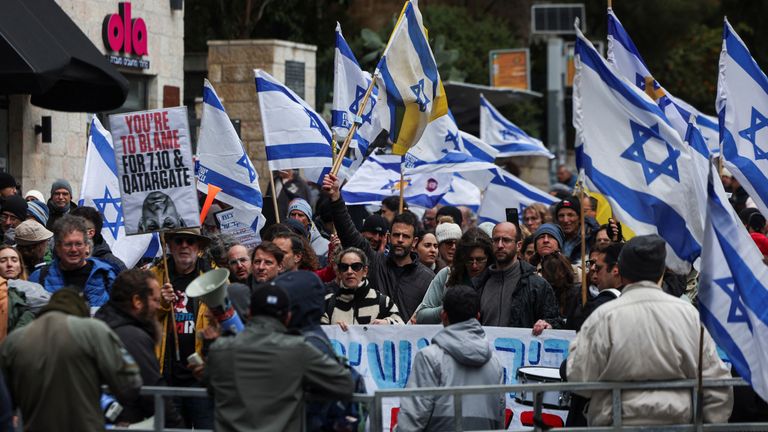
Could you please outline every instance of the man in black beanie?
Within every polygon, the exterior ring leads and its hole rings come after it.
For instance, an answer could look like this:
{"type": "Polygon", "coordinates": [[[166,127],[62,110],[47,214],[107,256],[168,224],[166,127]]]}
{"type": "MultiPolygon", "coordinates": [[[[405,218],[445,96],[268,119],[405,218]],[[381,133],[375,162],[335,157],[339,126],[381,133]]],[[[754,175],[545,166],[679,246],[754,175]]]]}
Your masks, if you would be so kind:
{"type": "MultiPolygon", "coordinates": [[[[688,302],[666,294],[660,286],[665,269],[666,243],[658,234],[634,237],[623,247],[618,260],[618,268],[624,288],[620,297],[597,308],[585,321],[575,340],[571,343],[567,360],[567,379],[572,382],[617,381],[657,381],[693,379],[697,377],[700,323],[698,311],[688,302]]],[[[624,392],[622,399],[623,425],[667,425],[690,421],[693,412],[690,388],[624,392]]],[[[704,389],[703,407],[704,421],[710,423],[726,423],[733,407],[733,392],[730,387],[704,389]]],[[[601,426],[613,424],[611,390],[605,391],[577,391],[579,395],[591,398],[587,415],[588,426],[601,426]]],[[[730,373],[720,360],[712,337],[704,331],[702,367],[704,379],[730,379],[730,373]]]]}

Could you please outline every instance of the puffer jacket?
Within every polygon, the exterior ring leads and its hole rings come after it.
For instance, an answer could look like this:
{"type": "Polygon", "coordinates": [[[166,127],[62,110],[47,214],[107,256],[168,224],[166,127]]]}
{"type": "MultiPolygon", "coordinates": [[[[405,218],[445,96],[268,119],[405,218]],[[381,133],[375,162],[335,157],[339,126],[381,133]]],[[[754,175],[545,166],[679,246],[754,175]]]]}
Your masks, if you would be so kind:
{"type": "MultiPolygon", "coordinates": [[[[480,323],[475,318],[447,326],[435,335],[431,345],[419,351],[415,356],[412,371],[407,384],[407,388],[447,387],[479,385],[494,385],[503,383],[503,369],[490,344],[480,323]]],[[[454,429],[454,411],[453,398],[448,396],[401,397],[397,431],[446,431],[454,429]]],[[[504,394],[465,395],[462,400],[462,418],[463,430],[503,430],[505,405],[504,394]]]]}
{"type": "Polygon", "coordinates": [[[511,269],[501,270],[491,265],[477,282],[477,286],[481,293],[481,321],[483,325],[510,327],[531,328],[540,318],[546,321],[556,328],[561,328],[565,325],[559,314],[558,305],[554,292],[548,282],[536,274],[534,267],[526,262],[519,260],[511,269]],[[520,275],[516,286],[511,286],[510,281],[511,275],[516,265],[520,266],[520,275]]]}
{"type": "Polygon", "coordinates": [[[342,246],[359,248],[365,252],[369,260],[369,267],[368,278],[371,284],[394,301],[402,318],[407,320],[412,316],[423,299],[430,284],[435,275],[430,269],[420,263],[416,252],[411,253],[412,263],[405,266],[400,271],[392,258],[380,252],[374,251],[367,240],[358,232],[350,216],[343,198],[331,203],[333,221],[342,246]]]}
{"type": "MultiPolygon", "coordinates": [[[[106,262],[93,257],[85,259],[94,264],[84,287],[80,287],[82,290],[91,308],[97,308],[103,306],[109,299],[109,294],[113,283],[117,276],[113,266],[106,262]]],[[[62,272],[60,268],[58,258],[56,258],[49,265],[41,267],[36,270],[29,276],[28,281],[38,283],[44,287],[46,291],[53,293],[65,287],[65,283],[62,272]],[[41,272],[46,271],[45,280],[40,280],[41,272]]]]}
{"type": "MultiPolygon", "coordinates": [[[[586,320],[576,338],[571,343],[567,360],[567,379],[571,382],[616,381],[655,381],[693,379],[697,378],[700,323],[698,311],[688,302],[668,295],[652,281],[642,281],[625,286],[620,297],[597,308],[586,320]]],[[[690,389],[622,391],[622,422],[626,425],[659,425],[685,423],[692,420],[692,401],[690,389]]],[[[728,388],[704,388],[703,414],[705,422],[727,422],[733,406],[733,390],[728,388]]],[[[612,421],[611,391],[579,391],[580,395],[591,398],[587,415],[589,426],[611,425],[612,421]]],[[[715,343],[705,330],[703,350],[703,379],[724,379],[732,376],[717,355],[715,343]]]]}

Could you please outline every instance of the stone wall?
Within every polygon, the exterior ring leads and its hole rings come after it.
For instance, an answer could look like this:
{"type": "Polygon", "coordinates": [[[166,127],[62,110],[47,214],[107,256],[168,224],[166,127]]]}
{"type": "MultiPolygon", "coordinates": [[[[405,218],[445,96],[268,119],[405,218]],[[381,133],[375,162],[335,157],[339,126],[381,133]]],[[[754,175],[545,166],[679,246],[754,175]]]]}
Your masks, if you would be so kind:
{"type": "Polygon", "coordinates": [[[281,82],[285,82],[285,61],[290,60],[303,62],[305,66],[304,77],[304,98],[310,106],[314,107],[315,101],[316,71],[316,46],[277,40],[233,40],[229,41],[208,41],[208,78],[221,99],[229,117],[241,120],[241,135],[243,143],[258,173],[261,190],[266,192],[270,174],[268,169],[264,144],[263,131],[254,78],[254,69],[262,69],[281,82]]]}
{"type": "MultiPolygon", "coordinates": [[[[90,115],[85,113],[65,113],[38,108],[29,103],[30,96],[11,96],[9,103],[10,172],[22,183],[22,190],[38,189],[48,196],[52,182],[58,178],[66,178],[72,183],[74,199],[78,200],[83,173],[87,143],[87,131],[90,115]],[[39,124],[42,116],[52,116],[52,143],[42,143],[40,135],[34,134],[34,125],[39,124]]],[[[136,74],[148,77],[147,88],[147,100],[149,109],[163,107],[163,86],[175,86],[183,95],[184,11],[170,11],[169,1],[143,0],[132,0],[131,6],[133,18],[143,18],[147,27],[148,54],[144,58],[150,61],[150,69],[120,69],[124,74],[136,74]]],[[[102,22],[107,14],[118,13],[118,0],[55,0],[58,4],[101,52],[106,52],[102,38],[102,22]]]]}

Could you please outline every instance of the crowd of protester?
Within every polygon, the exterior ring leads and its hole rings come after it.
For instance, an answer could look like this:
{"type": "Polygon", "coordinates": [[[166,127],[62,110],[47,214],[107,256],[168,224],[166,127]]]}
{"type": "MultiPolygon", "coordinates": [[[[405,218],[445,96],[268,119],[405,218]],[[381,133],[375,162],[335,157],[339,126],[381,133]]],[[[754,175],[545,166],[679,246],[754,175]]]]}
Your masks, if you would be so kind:
{"type": "MultiPolygon", "coordinates": [[[[22,191],[12,176],[0,173],[0,368],[11,399],[0,404],[0,431],[12,422],[10,407],[19,408],[26,430],[100,430],[106,421],[120,425],[139,422],[154,415],[154,399],[139,395],[139,386],[208,387],[213,398],[167,398],[164,426],[225,430],[338,430],[348,408],[321,401],[309,402],[304,417],[304,391],[343,401],[361,388],[360,377],[337,356],[320,326],[387,325],[444,324],[430,347],[417,353],[408,387],[499,384],[505,377],[488,343],[482,326],[529,328],[534,336],[552,328],[578,331],[562,373],[564,380],[593,381],[609,376],[614,380],[650,380],[694,378],[696,346],[681,341],[698,340],[697,273],[673,275],[664,266],[664,240],[644,235],[624,243],[621,224],[610,218],[603,226],[597,222],[598,200],[572,195],[575,178],[566,167],[559,167],[553,194],[561,199],[550,207],[537,202],[521,210],[520,220],[478,224],[470,209],[447,206],[424,210],[420,218],[406,208],[400,212],[398,197],[385,198],[377,212],[344,203],[337,178],[328,174],[321,185],[307,184],[296,171],[276,173],[275,193],[281,224],[265,210],[268,221],[257,246],[250,248],[219,232],[214,222],[166,233],[166,257],[147,257],[129,269],[102,237],[103,217],[95,208],[75,205],[68,180],[53,182],[47,202],[39,190],[22,191]],[[215,268],[229,269],[228,299],[247,327],[235,336],[219,326],[221,312],[184,292],[197,277],[215,268]],[[123,410],[105,421],[104,397],[117,399],[123,410]],[[637,343],[643,333],[652,335],[653,347],[637,343]],[[638,353],[658,352],[644,367],[638,353]],[[101,393],[101,384],[109,387],[108,397],[101,393]]],[[[667,394],[645,392],[645,396],[626,395],[625,424],[663,424],[689,420],[691,405],[678,391],[667,394]]],[[[453,406],[440,399],[403,399],[399,430],[441,430],[452,427],[453,406]]],[[[736,180],[724,175],[723,181],[741,218],[761,252],[768,257],[765,217],[752,207],[736,180]]],[[[465,403],[465,428],[503,428],[503,400],[490,394],[465,403]]],[[[610,396],[596,391],[585,415],[586,398],[574,395],[567,425],[610,424],[610,396]]],[[[708,421],[727,421],[733,402],[731,390],[715,389],[705,399],[708,421]]],[[[750,420],[765,418],[765,404],[742,394],[749,403],[737,404],[732,418],[750,420]]],[[[705,375],[711,378],[729,376],[707,335],[705,375]]]]}

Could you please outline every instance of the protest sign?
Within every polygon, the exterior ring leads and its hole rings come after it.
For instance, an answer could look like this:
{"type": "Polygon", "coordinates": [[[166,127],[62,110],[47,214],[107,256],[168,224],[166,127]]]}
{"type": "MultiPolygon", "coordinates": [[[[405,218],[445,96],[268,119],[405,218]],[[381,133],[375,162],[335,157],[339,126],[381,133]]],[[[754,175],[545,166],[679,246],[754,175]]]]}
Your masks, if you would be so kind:
{"type": "Polygon", "coordinates": [[[160,231],[169,231],[185,227],[199,227],[199,211],[194,179],[194,172],[186,107],[178,107],[110,115],[111,132],[114,144],[126,234],[133,234],[160,231]]]}
{"type": "MultiPolygon", "coordinates": [[[[254,249],[261,241],[259,233],[237,219],[234,213],[234,209],[228,209],[215,213],[217,223],[222,234],[232,237],[237,244],[241,244],[250,250],[254,249]]],[[[257,218],[261,218],[260,214],[257,218]]]]}
{"type": "MultiPolygon", "coordinates": [[[[432,337],[443,327],[438,325],[400,326],[396,325],[366,326],[350,326],[346,333],[337,326],[322,326],[338,354],[348,358],[350,364],[364,377],[368,393],[372,393],[378,389],[389,389],[404,388],[408,380],[416,352],[430,344],[432,337]]],[[[484,327],[487,337],[504,368],[504,384],[516,384],[518,369],[525,366],[558,367],[567,356],[569,343],[575,338],[575,331],[548,330],[538,337],[532,336],[531,329],[515,328],[484,327]]],[[[507,413],[512,419],[510,428],[521,427],[520,418],[532,416],[533,406],[518,403],[515,399],[515,393],[506,394],[507,413]]],[[[394,398],[383,399],[383,412],[384,431],[389,429],[398,412],[399,401],[394,398]]],[[[567,415],[567,410],[546,409],[542,412],[560,417],[564,421],[567,415]]]]}

